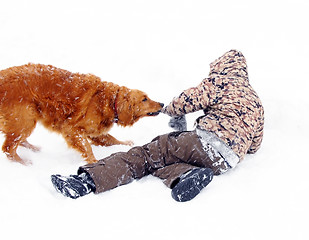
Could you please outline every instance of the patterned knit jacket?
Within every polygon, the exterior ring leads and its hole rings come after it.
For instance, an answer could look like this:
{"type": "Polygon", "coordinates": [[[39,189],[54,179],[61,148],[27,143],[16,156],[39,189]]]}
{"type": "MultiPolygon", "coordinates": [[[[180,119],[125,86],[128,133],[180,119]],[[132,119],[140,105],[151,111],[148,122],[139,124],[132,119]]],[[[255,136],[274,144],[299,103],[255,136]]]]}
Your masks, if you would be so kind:
{"type": "Polygon", "coordinates": [[[238,158],[233,165],[244,159],[245,153],[255,153],[259,148],[261,144],[263,136],[264,120],[264,110],[261,102],[258,96],[249,83],[248,77],[246,60],[240,51],[231,50],[210,64],[210,70],[209,77],[205,79],[196,87],[191,88],[182,92],[179,97],[174,98],[170,104],[162,111],[170,116],[181,116],[188,113],[203,110],[205,115],[200,117],[196,121],[197,132],[205,132],[210,133],[205,137],[209,140],[216,138],[222,144],[226,147],[233,150],[232,152],[236,154],[238,158]]]}

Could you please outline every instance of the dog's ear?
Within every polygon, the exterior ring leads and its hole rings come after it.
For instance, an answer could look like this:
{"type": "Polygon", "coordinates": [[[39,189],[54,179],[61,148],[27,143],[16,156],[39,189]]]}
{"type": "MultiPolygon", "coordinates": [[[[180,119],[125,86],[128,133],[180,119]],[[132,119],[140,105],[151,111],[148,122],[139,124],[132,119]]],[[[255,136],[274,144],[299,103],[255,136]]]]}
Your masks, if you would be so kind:
{"type": "Polygon", "coordinates": [[[120,87],[117,97],[115,99],[115,104],[116,110],[118,114],[118,124],[119,124],[123,126],[129,126],[133,125],[135,121],[134,110],[134,104],[131,98],[131,90],[125,87],[120,87]]]}

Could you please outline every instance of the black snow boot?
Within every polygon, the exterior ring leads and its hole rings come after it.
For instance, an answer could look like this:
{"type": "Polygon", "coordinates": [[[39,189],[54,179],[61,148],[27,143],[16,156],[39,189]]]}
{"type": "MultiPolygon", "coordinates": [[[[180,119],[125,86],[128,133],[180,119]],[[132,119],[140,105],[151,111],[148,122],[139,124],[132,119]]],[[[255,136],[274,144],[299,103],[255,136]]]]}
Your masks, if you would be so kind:
{"type": "Polygon", "coordinates": [[[95,185],[91,177],[87,173],[83,173],[79,175],[71,175],[67,177],[66,176],[56,175],[52,175],[51,178],[52,183],[56,190],[64,195],[64,196],[69,197],[73,199],[83,196],[95,191],[95,185]]]}
{"type": "Polygon", "coordinates": [[[188,201],[192,199],[199,194],[201,190],[209,184],[212,180],[213,176],[213,172],[211,169],[207,168],[198,168],[192,170],[185,174],[181,176],[178,183],[173,188],[171,193],[173,198],[174,199],[179,202],[183,202],[188,201]]]}

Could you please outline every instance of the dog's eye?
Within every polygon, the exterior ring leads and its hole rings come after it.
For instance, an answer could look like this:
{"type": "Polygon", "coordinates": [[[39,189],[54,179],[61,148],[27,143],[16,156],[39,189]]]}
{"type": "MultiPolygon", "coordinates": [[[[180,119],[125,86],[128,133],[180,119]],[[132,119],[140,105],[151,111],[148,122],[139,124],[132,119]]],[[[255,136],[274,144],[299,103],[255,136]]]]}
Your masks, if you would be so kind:
{"type": "Polygon", "coordinates": [[[142,100],[144,102],[148,100],[146,97],[142,100]]]}

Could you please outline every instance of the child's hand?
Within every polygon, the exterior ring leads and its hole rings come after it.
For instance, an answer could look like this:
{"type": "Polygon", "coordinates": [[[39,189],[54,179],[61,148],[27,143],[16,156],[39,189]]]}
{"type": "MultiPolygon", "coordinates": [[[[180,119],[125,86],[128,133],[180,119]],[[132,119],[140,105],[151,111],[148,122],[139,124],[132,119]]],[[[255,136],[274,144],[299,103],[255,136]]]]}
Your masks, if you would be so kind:
{"type": "Polygon", "coordinates": [[[175,117],[171,117],[171,118],[168,125],[172,128],[178,131],[186,131],[187,129],[187,124],[185,115],[181,115],[183,116],[175,117]]]}

